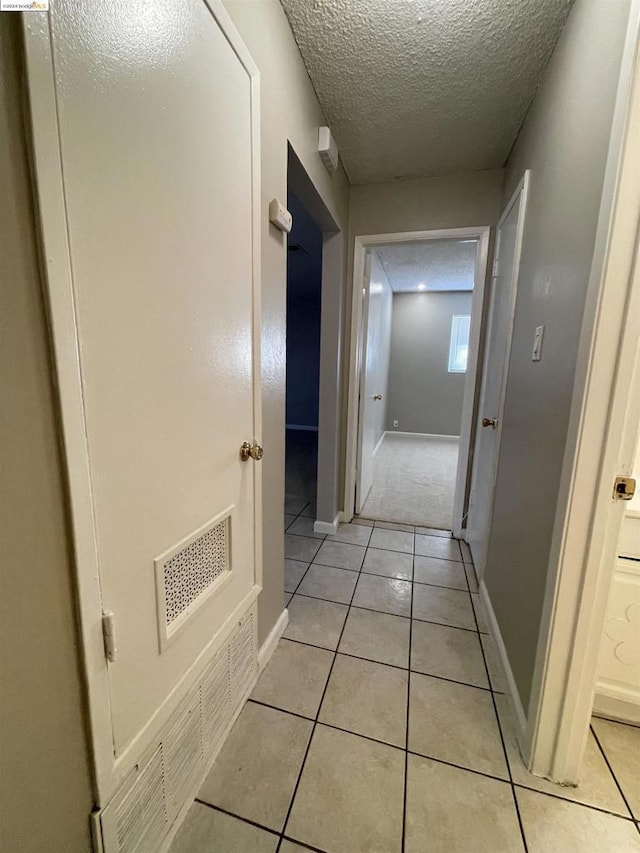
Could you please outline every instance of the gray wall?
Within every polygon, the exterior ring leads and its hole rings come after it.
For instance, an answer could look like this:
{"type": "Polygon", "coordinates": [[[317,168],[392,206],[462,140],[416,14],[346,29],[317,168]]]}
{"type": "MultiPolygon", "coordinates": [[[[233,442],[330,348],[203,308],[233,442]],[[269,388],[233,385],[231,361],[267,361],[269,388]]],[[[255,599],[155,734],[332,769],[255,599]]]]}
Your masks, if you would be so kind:
{"type": "Polygon", "coordinates": [[[486,582],[525,711],[529,701],[540,626],[560,476],[566,439],[579,336],[591,262],[613,111],[629,5],[621,0],[576,0],[508,164],[504,200],[505,204],[526,167],[532,169],[530,199],[527,211],[496,486],[493,522],[490,534],[486,582]],[[545,324],[542,361],[530,361],[535,326],[545,324]]]}
{"type": "Polygon", "coordinates": [[[387,409],[387,430],[430,434],[459,436],[466,374],[448,372],[451,325],[453,314],[471,314],[472,292],[427,292],[423,293],[394,293],[389,382],[389,401],[387,409]],[[393,420],[398,420],[398,427],[394,429],[393,420]]]}
{"type": "Polygon", "coordinates": [[[93,801],[84,724],[83,691],[80,679],[71,556],[47,327],[41,289],[22,110],[19,34],[20,14],[1,14],[0,19],[0,211],[0,255],[2,259],[0,298],[1,335],[0,380],[2,403],[0,410],[2,487],[0,513],[2,564],[0,587],[0,849],[9,853],[77,853],[90,850],[89,819],[93,801]]]}
{"type": "Polygon", "coordinates": [[[389,375],[391,344],[393,295],[385,272],[375,251],[371,255],[371,262],[369,308],[367,351],[367,370],[370,380],[368,384],[383,396],[383,400],[375,403],[371,410],[375,418],[373,426],[374,434],[374,449],[377,445],[386,428],[389,392],[389,375]]]}

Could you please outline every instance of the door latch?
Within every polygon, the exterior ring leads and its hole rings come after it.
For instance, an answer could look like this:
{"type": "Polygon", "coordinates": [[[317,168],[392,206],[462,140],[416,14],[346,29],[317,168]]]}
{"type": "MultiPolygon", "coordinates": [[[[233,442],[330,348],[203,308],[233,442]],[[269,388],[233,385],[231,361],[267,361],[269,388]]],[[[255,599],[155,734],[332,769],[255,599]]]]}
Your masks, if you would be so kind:
{"type": "Polygon", "coordinates": [[[616,500],[630,500],[634,497],[636,489],[636,480],[630,477],[619,476],[615,478],[613,492],[613,498],[616,500]]]}
{"type": "Polygon", "coordinates": [[[105,611],[102,617],[102,624],[105,654],[108,662],[115,662],[117,659],[117,649],[115,639],[115,623],[113,611],[105,611]]]}

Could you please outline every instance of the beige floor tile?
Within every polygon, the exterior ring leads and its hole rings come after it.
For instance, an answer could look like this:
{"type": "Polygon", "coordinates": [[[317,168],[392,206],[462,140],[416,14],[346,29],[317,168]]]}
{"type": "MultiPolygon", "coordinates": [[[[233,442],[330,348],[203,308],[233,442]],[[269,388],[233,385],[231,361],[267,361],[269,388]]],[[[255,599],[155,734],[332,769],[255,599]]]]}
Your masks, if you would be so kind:
{"type": "Polygon", "coordinates": [[[411,654],[411,669],[426,674],[455,680],[479,687],[488,688],[489,684],[487,677],[478,636],[474,633],[456,628],[425,622],[414,621],[412,631],[411,654]]]}
{"type": "Polygon", "coordinates": [[[334,541],[365,546],[368,544],[372,532],[372,528],[366,526],[346,523],[347,524],[340,524],[336,535],[327,535],[327,541],[334,541]]]}
{"type": "Polygon", "coordinates": [[[480,637],[488,669],[491,686],[493,690],[500,693],[504,693],[506,689],[501,665],[499,661],[497,648],[495,642],[489,634],[484,634],[480,637]]]}
{"type": "Polygon", "coordinates": [[[313,538],[320,539],[325,539],[325,534],[316,533],[314,530],[315,519],[311,517],[299,516],[290,526],[286,533],[306,536],[313,538]]]}
{"type": "Polygon", "coordinates": [[[374,548],[368,548],[361,571],[373,574],[407,580],[411,580],[413,571],[413,562],[414,558],[412,554],[398,552],[374,548]]]}
{"type": "Polygon", "coordinates": [[[297,591],[301,595],[310,596],[346,604],[350,603],[358,577],[357,572],[312,563],[297,591]]]}
{"type": "Polygon", "coordinates": [[[401,750],[319,725],[315,731],[286,830],[287,835],[332,853],[400,853],[402,832],[404,772],[404,755],[401,750]]]}
{"type": "Polygon", "coordinates": [[[451,539],[452,535],[451,531],[442,529],[432,528],[419,526],[415,526],[415,533],[423,535],[436,536],[444,538],[451,539]]]}
{"type": "Polygon", "coordinates": [[[289,623],[283,637],[290,639],[329,649],[336,649],[348,609],[346,605],[295,595],[289,605],[289,623]]]}
{"type": "Polygon", "coordinates": [[[592,722],[593,728],[627,800],[636,820],[640,820],[640,728],[593,717],[592,722]]]}
{"type": "Polygon", "coordinates": [[[415,554],[423,556],[428,556],[462,562],[462,558],[459,546],[457,540],[449,539],[441,537],[416,534],[415,539],[415,554]]]}
{"type": "Polygon", "coordinates": [[[319,548],[322,543],[318,539],[296,535],[287,534],[285,536],[285,558],[297,560],[309,563],[312,561],[319,548]]]}
{"type": "Polygon", "coordinates": [[[285,513],[284,518],[284,526],[285,530],[286,530],[288,526],[294,522],[297,516],[290,514],[285,513]]]}
{"type": "Polygon", "coordinates": [[[360,574],[353,602],[355,606],[376,610],[401,616],[409,616],[411,608],[411,582],[365,574],[360,574]]]}
{"type": "Polygon", "coordinates": [[[413,553],[413,545],[414,535],[410,532],[384,529],[376,526],[373,531],[369,544],[370,546],[383,549],[408,553],[413,553]]]}
{"type": "Polygon", "coordinates": [[[297,844],[288,840],[284,840],[280,848],[280,853],[309,853],[309,848],[297,844]]]}
{"type": "Polygon", "coordinates": [[[508,699],[505,695],[496,696],[496,703],[510,767],[514,783],[520,785],[606,810],[628,817],[629,815],[621,795],[592,734],[589,735],[581,775],[580,786],[572,788],[559,785],[531,774],[524,765],[517,746],[513,718],[508,699]]]}
{"type": "Polygon", "coordinates": [[[489,853],[522,853],[524,848],[510,784],[409,754],[408,765],[405,853],[478,853],[483,850],[489,853]]]}
{"type": "Polygon", "coordinates": [[[226,853],[275,853],[278,843],[278,836],[257,828],[238,819],[199,803],[193,803],[177,833],[169,849],[169,853],[207,853],[207,851],[220,850],[226,853]]]}
{"type": "Polygon", "coordinates": [[[244,707],[198,794],[199,799],[278,831],[282,828],[312,729],[312,722],[286,713],[249,702],[244,707]]]}
{"type": "Polygon", "coordinates": [[[414,619],[436,622],[454,627],[470,629],[475,631],[476,627],[471,603],[468,592],[418,584],[414,584],[413,601],[413,615],[414,619]]]}
{"type": "Polygon", "coordinates": [[[411,677],[410,688],[409,749],[414,752],[502,778],[508,778],[507,770],[491,694],[487,691],[413,673],[411,677]]]}
{"type": "Polygon", "coordinates": [[[600,812],[578,804],[520,788],[516,788],[518,802],[529,853],[640,853],[640,836],[632,821],[600,812]]]}
{"type": "Polygon", "coordinates": [[[404,748],[406,737],[406,722],[408,675],[407,671],[364,660],[338,655],[332,671],[320,712],[319,721],[404,748]]]}
{"type": "Polygon", "coordinates": [[[377,521],[375,523],[375,527],[383,529],[400,531],[414,533],[414,526],[409,524],[404,524],[395,522],[377,521]]]}
{"type": "Polygon", "coordinates": [[[453,561],[430,557],[416,556],[414,564],[414,582],[428,584],[468,591],[467,580],[463,565],[453,561]]]}
{"type": "Polygon", "coordinates": [[[471,596],[472,604],[480,633],[489,633],[489,629],[484,606],[478,593],[472,593],[471,596]]]}
{"type": "Polygon", "coordinates": [[[285,559],[284,588],[286,592],[294,592],[308,567],[309,563],[301,561],[289,559],[285,559]]]}
{"type": "Polygon", "coordinates": [[[333,652],[299,643],[281,639],[251,695],[255,700],[308,717],[315,718],[334,657],[333,652]]]}
{"type": "Polygon", "coordinates": [[[374,527],[374,521],[371,519],[362,518],[358,517],[354,517],[351,522],[353,524],[365,526],[370,527],[374,527]]]}
{"type": "Polygon", "coordinates": [[[479,585],[477,576],[474,567],[468,563],[464,563],[464,567],[470,591],[473,593],[479,593],[479,585]]]}
{"type": "Polygon", "coordinates": [[[315,520],[317,516],[317,511],[316,500],[307,503],[301,513],[302,516],[307,517],[311,517],[315,520]]]}
{"type": "Polygon", "coordinates": [[[315,562],[325,565],[355,571],[359,571],[361,567],[366,551],[365,547],[338,542],[324,541],[315,558],[315,562]]]}
{"type": "Polygon", "coordinates": [[[464,562],[469,563],[473,563],[471,552],[468,543],[462,540],[459,540],[459,544],[464,562]]]}
{"type": "Polygon", "coordinates": [[[349,613],[339,648],[340,652],[406,668],[408,668],[410,620],[399,616],[375,612],[352,607],[349,613]]]}

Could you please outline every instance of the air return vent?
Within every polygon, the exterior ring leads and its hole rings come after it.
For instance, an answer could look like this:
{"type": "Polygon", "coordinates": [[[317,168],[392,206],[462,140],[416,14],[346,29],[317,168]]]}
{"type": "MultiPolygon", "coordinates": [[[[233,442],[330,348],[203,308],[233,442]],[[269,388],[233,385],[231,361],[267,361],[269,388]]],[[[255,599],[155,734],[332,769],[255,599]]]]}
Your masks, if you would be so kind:
{"type": "Polygon", "coordinates": [[[255,614],[252,609],[238,624],[206,668],[197,684],[192,688],[141,761],[134,767],[126,781],[99,815],[105,853],[156,853],[164,849],[164,842],[176,818],[196,793],[226,736],[231,725],[253,686],[257,676],[257,652],[255,614]]]}
{"type": "Polygon", "coordinates": [[[181,628],[190,617],[231,572],[231,521],[233,508],[230,508],[154,560],[158,603],[158,619],[161,646],[181,628]]]}

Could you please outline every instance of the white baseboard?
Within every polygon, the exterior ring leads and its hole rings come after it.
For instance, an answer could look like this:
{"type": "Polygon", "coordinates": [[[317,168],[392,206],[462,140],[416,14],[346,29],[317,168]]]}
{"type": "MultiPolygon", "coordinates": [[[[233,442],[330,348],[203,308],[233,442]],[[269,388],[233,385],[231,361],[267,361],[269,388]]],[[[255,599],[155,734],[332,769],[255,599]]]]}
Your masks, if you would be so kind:
{"type": "Polygon", "coordinates": [[[334,535],[337,533],[341,518],[342,513],[337,513],[333,521],[334,522],[314,521],[314,532],[327,535],[334,535]]]}
{"type": "Polygon", "coordinates": [[[385,435],[396,436],[433,439],[444,440],[459,441],[461,436],[417,433],[413,432],[405,432],[391,429],[385,432],[385,435]]]}
{"type": "Polygon", "coordinates": [[[637,690],[617,686],[609,684],[605,685],[597,683],[594,697],[593,714],[631,723],[640,724],[640,704],[637,690]]]}
{"type": "Polygon", "coordinates": [[[306,425],[290,424],[285,424],[285,429],[290,430],[298,431],[302,431],[319,432],[319,426],[306,425]]]}
{"type": "Polygon", "coordinates": [[[507,694],[511,702],[511,706],[515,713],[516,733],[520,747],[524,742],[524,738],[527,725],[527,721],[519,693],[509,662],[506,650],[492,605],[484,580],[480,581],[480,597],[486,613],[490,632],[496,644],[499,661],[507,688],[507,694]]]}
{"type": "Polygon", "coordinates": [[[374,449],[373,454],[373,458],[375,458],[376,454],[377,454],[387,434],[387,431],[383,431],[383,432],[374,449]]]}
{"type": "Polygon", "coordinates": [[[288,610],[285,607],[272,629],[260,648],[258,654],[258,671],[261,673],[269,661],[279,641],[287,627],[289,620],[288,610]]]}
{"type": "Polygon", "coordinates": [[[344,511],[338,512],[338,517],[339,523],[349,523],[353,520],[354,516],[354,512],[348,513],[344,511]]]}

